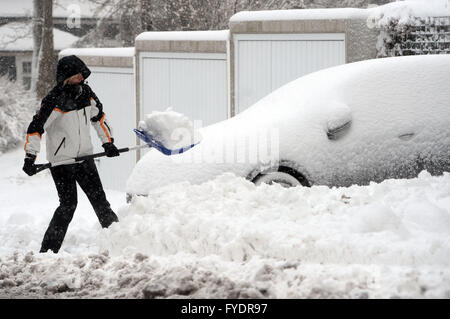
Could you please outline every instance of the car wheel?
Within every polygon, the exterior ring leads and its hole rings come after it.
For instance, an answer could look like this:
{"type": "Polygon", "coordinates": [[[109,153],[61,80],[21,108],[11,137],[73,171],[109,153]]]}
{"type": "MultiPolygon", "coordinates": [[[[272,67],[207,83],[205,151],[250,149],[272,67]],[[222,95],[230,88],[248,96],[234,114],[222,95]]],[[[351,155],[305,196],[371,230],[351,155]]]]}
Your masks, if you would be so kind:
{"type": "Polygon", "coordinates": [[[263,183],[270,184],[277,183],[286,188],[290,187],[301,186],[310,186],[306,178],[295,170],[291,168],[284,166],[280,166],[277,170],[273,170],[261,173],[256,176],[252,181],[255,185],[259,185],[263,183]]]}

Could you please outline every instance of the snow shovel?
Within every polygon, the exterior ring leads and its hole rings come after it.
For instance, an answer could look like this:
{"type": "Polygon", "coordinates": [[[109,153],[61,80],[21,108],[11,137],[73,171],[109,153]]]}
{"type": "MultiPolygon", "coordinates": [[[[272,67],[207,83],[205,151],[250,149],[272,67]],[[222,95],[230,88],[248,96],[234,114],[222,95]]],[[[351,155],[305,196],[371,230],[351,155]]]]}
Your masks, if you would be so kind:
{"type": "Polygon", "coordinates": [[[199,142],[180,148],[172,150],[167,148],[160,142],[155,139],[147,132],[143,130],[133,129],[137,136],[142,140],[150,147],[156,148],[159,151],[168,156],[182,153],[190,149],[199,143],[199,142]]]}
{"type": "MultiPolygon", "coordinates": [[[[147,144],[129,147],[118,149],[119,153],[122,153],[130,151],[144,148],[148,147],[152,147],[156,149],[165,155],[169,156],[182,153],[190,149],[199,143],[199,142],[180,148],[174,150],[167,148],[160,142],[156,140],[148,133],[143,130],[133,129],[139,139],[143,140],[147,144]]],[[[48,168],[57,166],[61,165],[72,164],[86,160],[106,156],[106,152],[102,152],[89,155],[82,156],[55,163],[37,164],[35,165],[37,169],[36,172],[37,173],[48,168]]]]}

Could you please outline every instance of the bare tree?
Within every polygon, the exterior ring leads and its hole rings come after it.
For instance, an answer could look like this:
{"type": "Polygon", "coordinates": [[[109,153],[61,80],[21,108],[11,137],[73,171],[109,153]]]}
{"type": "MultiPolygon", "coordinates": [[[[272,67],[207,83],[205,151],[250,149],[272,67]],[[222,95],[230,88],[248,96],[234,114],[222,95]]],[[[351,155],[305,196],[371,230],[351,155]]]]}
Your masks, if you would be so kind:
{"type": "Polygon", "coordinates": [[[257,10],[270,10],[293,9],[300,9],[305,8],[304,1],[302,0],[238,0],[236,4],[237,11],[246,10],[250,11],[257,10]]]}
{"type": "Polygon", "coordinates": [[[88,0],[96,5],[96,11],[94,15],[101,13],[102,18],[99,21],[96,28],[91,31],[76,43],[80,46],[90,46],[94,44],[102,46],[117,45],[117,41],[121,46],[128,46],[133,45],[135,36],[151,27],[151,20],[147,17],[151,9],[152,0],[88,0]],[[118,30],[118,34],[114,35],[109,34],[111,30],[110,26],[111,20],[115,20],[119,21],[118,30]],[[115,37],[115,41],[111,41],[111,36],[115,37]]]}
{"type": "Polygon", "coordinates": [[[55,61],[54,52],[53,29],[53,0],[34,0],[33,37],[33,42],[34,46],[33,50],[32,69],[32,81],[31,86],[32,92],[35,92],[36,98],[41,99],[47,94],[54,85],[55,77],[55,61]]]}
{"type": "Polygon", "coordinates": [[[103,13],[103,18],[98,25],[98,27],[80,41],[78,45],[88,46],[94,43],[105,43],[104,36],[105,26],[111,18],[119,18],[119,32],[116,38],[122,46],[132,46],[137,35],[145,31],[172,31],[195,30],[216,30],[228,28],[229,18],[238,11],[245,10],[272,9],[303,8],[303,0],[180,0],[89,0],[97,5],[98,11],[103,13]]]}
{"type": "Polygon", "coordinates": [[[361,8],[365,8],[371,5],[380,5],[395,1],[396,0],[304,0],[305,6],[308,8],[339,8],[346,7],[361,8]]]}
{"type": "Polygon", "coordinates": [[[237,12],[245,10],[291,9],[296,8],[304,8],[303,0],[168,0],[154,0],[155,5],[152,13],[152,17],[154,21],[155,29],[160,30],[215,30],[228,28],[229,18],[237,12]]]}
{"type": "MultiPolygon", "coordinates": [[[[99,10],[106,11],[105,17],[110,19],[114,17],[120,17],[119,32],[118,39],[123,46],[132,46],[137,35],[145,31],[172,31],[195,30],[216,30],[228,28],[229,19],[234,14],[240,11],[293,9],[339,7],[366,7],[370,4],[381,4],[395,0],[90,0],[98,5],[99,10]]],[[[91,34],[86,37],[88,43],[103,43],[101,27],[104,23],[100,23],[95,35],[91,34]]]]}
{"type": "Polygon", "coordinates": [[[140,30],[149,31],[154,29],[152,20],[151,15],[151,10],[152,10],[151,6],[151,2],[148,0],[139,0],[140,19],[139,20],[140,24],[139,28],[140,30]]]}
{"type": "Polygon", "coordinates": [[[32,68],[31,91],[34,92],[36,91],[36,85],[38,77],[39,70],[38,69],[38,64],[39,54],[41,46],[42,40],[43,18],[43,8],[42,3],[38,0],[33,0],[33,11],[34,9],[33,18],[33,47],[32,68]]]}

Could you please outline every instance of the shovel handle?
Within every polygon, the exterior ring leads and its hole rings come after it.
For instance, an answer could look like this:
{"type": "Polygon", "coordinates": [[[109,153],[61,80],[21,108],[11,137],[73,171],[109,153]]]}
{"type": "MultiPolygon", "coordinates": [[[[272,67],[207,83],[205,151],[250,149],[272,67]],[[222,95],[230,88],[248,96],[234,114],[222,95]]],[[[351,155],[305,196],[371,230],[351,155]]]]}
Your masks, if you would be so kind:
{"type": "Polygon", "coordinates": [[[41,171],[51,167],[52,165],[49,163],[45,164],[38,164],[34,165],[36,166],[36,173],[39,173],[41,171]]]}
{"type": "MultiPolygon", "coordinates": [[[[67,164],[71,164],[83,161],[89,159],[91,159],[106,156],[106,152],[99,152],[101,153],[97,153],[89,155],[82,156],[70,159],[60,162],[56,163],[36,164],[36,173],[51,167],[67,164]]],[[[140,146],[129,147],[118,149],[119,153],[122,153],[146,147],[149,147],[149,145],[138,145],[140,146]]]]}

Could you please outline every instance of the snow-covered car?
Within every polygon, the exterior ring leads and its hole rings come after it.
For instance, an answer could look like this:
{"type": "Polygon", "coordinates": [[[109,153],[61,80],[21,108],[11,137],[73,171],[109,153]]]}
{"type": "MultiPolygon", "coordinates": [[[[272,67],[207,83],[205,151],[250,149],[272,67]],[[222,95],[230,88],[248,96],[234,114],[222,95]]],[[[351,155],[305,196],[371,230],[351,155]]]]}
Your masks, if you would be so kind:
{"type": "Polygon", "coordinates": [[[126,190],[129,197],[134,194],[146,195],[151,189],[178,182],[201,183],[226,172],[231,172],[259,184],[277,182],[287,186],[305,185],[348,186],[354,184],[364,185],[372,181],[378,182],[390,178],[413,178],[421,171],[426,170],[435,176],[450,169],[450,55],[423,55],[369,60],[337,66],[303,76],[283,86],[265,97],[243,112],[229,119],[201,129],[203,141],[188,152],[171,156],[166,156],[151,149],[136,165],[127,182],[126,190]]]}

